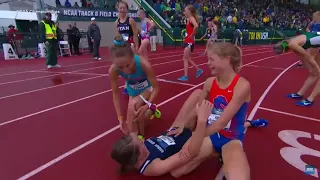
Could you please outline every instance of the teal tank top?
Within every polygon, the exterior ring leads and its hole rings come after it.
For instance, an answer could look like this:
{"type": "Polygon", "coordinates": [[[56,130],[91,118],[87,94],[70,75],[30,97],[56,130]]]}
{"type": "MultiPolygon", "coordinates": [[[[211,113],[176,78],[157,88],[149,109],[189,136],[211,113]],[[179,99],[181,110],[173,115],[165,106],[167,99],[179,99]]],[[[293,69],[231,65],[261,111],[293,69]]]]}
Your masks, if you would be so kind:
{"type": "Polygon", "coordinates": [[[126,81],[127,87],[126,86],[128,94],[133,97],[139,95],[147,89],[151,87],[151,85],[146,74],[143,70],[141,66],[140,58],[138,55],[134,55],[134,59],[136,67],[136,70],[134,74],[128,74],[121,72],[118,68],[117,71],[121,77],[122,76],[126,81]]]}

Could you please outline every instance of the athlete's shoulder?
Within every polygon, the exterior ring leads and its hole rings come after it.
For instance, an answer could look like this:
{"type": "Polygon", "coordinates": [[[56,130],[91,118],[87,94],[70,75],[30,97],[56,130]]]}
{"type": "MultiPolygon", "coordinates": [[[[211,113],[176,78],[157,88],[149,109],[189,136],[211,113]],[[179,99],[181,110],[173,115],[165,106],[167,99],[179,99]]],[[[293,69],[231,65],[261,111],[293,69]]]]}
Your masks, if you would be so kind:
{"type": "Polygon", "coordinates": [[[242,89],[250,91],[251,87],[250,82],[244,78],[243,77],[239,77],[239,79],[236,84],[235,87],[237,89],[242,89]]]}
{"type": "Polygon", "coordinates": [[[109,76],[113,76],[113,75],[117,74],[116,68],[114,64],[112,64],[109,69],[108,72],[109,76]]]}
{"type": "Polygon", "coordinates": [[[207,78],[204,85],[204,89],[208,91],[210,91],[210,90],[212,86],[212,84],[216,77],[211,77],[207,78]]]}

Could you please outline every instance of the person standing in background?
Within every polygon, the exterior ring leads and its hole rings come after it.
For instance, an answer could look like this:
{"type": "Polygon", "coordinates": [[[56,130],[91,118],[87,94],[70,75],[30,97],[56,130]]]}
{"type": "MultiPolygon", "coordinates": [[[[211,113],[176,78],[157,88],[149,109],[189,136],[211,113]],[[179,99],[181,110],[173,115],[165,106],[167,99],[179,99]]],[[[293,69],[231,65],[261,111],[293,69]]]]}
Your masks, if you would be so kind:
{"type": "Polygon", "coordinates": [[[23,53],[19,53],[20,50],[21,52],[21,46],[23,38],[23,37],[17,29],[11,24],[7,27],[9,28],[7,35],[8,33],[8,37],[9,43],[11,43],[15,50],[18,55],[18,56],[22,54],[23,53]]]}
{"type": "Polygon", "coordinates": [[[68,38],[68,42],[70,50],[70,52],[73,56],[74,54],[73,48],[75,47],[73,47],[74,41],[74,37],[72,29],[72,25],[70,24],[69,23],[69,27],[66,31],[68,38]]]}
{"type": "MultiPolygon", "coordinates": [[[[63,48],[64,48],[64,44],[63,46],[62,44],[61,46],[60,41],[64,41],[64,35],[62,30],[61,29],[60,27],[59,29],[59,24],[60,23],[56,22],[57,34],[60,36],[57,36],[58,42],[58,48],[59,46],[58,51],[59,54],[60,52],[60,47],[63,48]]],[[[65,53],[64,49],[62,49],[62,53],[61,56],[64,56],[65,54],[65,53]]]]}
{"type": "Polygon", "coordinates": [[[46,13],[44,19],[40,22],[39,27],[40,38],[40,42],[45,44],[45,47],[47,51],[46,56],[46,64],[48,69],[53,68],[58,68],[62,66],[57,63],[58,38],[57,40],[57,37],[59,37],[59,35],[57,31],[57,29],[54,22],[51,19],[51,13],[46,13]]]}
{"type": "Polygon", "coordinates": [[[74,48],[74,54],[76,55],[80,55],[79,47],[81,35],[79,30],[76,26],[76,23],[74,23],[74,27],[73,25],[72,30],[74,38],[73,44],[74,48]]]}
{"type": "Polygon", "coordinates": [[[152,30],[151,28],[149,32],[150,38],[151,51],[156,51],[157,36],[156,32],[156,28],[152,28],[152,30]]]}
{"type": "Polygon", "coordinates": [[[92,17],[91,20],[91,24],[89,25],[88,32],[88,37],[92,43],[93,47],[93,51],[92,55],[95,60],[101,60],[101,58],[99,52],[101,37],[100,29],[98,25],[97,26],[96,21],[94,17],[92,17]]]}

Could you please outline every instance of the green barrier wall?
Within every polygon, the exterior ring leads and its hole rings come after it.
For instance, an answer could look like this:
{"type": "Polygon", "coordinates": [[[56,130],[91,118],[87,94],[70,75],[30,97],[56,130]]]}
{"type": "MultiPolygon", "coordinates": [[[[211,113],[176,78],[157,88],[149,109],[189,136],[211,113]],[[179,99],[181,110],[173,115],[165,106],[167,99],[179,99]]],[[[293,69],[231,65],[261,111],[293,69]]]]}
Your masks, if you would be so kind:
{"type": "MultiPolygon", "coordinates": [[[[247,44],[266,44],[275,43],[284,39],[278,32],[278,31],[273,30],[253,29],[249,29],[248,32],[248,39],[247,44]]],[[[183,43],[183,39],[185,31],[185,29],[177,28],[173,28],[171,29],[166,29],[166,30],[172,38],[169,37],[164,35],[163,37],[164,39],[164,45],[167,46],[171,46],[182,45],[183,43]]],[[[219,32],[218,35],[218,39],[224,39],[227,41],[232,41],[234,30],[235,29],[230,28],[219,32]]],[[[205,33],[206,28],[199,28],[197,33],[196,36],[196,42],[199,43],[205,43],[205,41],[201,41],[200,39],[205,33]]],[[[281,31],[284,35],[288,37],[292,37],[296,35],[296,31],[292,30],[284,30],[286,31],[281,31]]]]}

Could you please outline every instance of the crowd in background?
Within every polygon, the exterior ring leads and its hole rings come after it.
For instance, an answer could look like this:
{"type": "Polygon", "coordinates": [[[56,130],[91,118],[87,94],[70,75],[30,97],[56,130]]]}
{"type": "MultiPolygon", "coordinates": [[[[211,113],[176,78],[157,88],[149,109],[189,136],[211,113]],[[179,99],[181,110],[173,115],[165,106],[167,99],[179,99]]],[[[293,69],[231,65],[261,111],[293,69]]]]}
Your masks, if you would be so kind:
{"type": "Polygon", "coordinates": [[[261,28],[270,27],[278,29],[297,29],[306,27],[312,16],[312,10],[298,3],[286,2],[275,0],[193,0],[148,0],[148,3],[153,5],[153,8],[168,22],[173,26],[184,26],[186,22],[183,12],[184,7],[189,4],[193,4],[197,10],[200,16],[200,21],[202,25],[210,18],[214,18],[214,20],[218,21],[222,28],[226,28],[231,26],[241,28],[261,28]]]}

